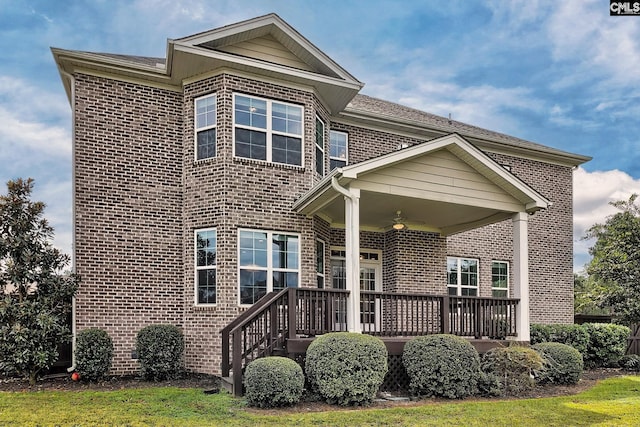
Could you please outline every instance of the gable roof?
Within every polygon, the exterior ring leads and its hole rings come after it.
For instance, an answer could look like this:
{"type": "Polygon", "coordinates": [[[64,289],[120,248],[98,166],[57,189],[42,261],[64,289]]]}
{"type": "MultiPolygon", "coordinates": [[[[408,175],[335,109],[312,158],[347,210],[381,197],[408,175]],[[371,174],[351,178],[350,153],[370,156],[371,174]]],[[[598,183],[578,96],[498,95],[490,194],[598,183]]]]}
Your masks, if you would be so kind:
{"type": "Polygon", "coordinates": [[[310,216],[319,215],[332,224],[343,215],[343,201],[334,184],[347,188],[357,188],[361,190],[362,224],[380,228],[388,221],[391,210],[409,211],[412,219],[426,225],[422,229],[448,234],[456,233],[508,218],[516,212],[533,213],[551,206],[551,201],[506,170],[458,134],[451,134],[440,138],[335,170],[294,203],[293,210],[310,216]]]}
{"type": "MultiPolygon", "coordinates": [[[[159,60],[155,58],[75,51],[51,48],[60,70],[70,73],[77,69],[97,73],[113,75],[125,79],[135,79],[180,91],[184,82],[214,73],[229,70],[282,81],[308,88],[312,88],[333,114],[340,112],[364,85],[275,14],[270,14],[175,40],[168,40],[166,60],[159,60]]],[[[70,95],[69,83],[63,79],[69,97],[70,95]]]]}
{"type": "Polygon", "coordinates": [[[77,71],[146,84],[180,92],[184,82],[227,70],[274,79],[314,89],[317,95],[329,110],[333,120],[365,127],[378,127],[386,131],[397,131],[426,141],[452,133],[459,133],[483,150],[513,155],[572,166],[576,166],[590,160],[590,157],[566,152],[428,113],[390,102],[357,94],[364,85],[274,13],[177,39],[167,41],[167,58],[161,58],[105,53],[87,52],[52,48],[69,101],[71,97],[70,81],[63,74],[77,71]]]}

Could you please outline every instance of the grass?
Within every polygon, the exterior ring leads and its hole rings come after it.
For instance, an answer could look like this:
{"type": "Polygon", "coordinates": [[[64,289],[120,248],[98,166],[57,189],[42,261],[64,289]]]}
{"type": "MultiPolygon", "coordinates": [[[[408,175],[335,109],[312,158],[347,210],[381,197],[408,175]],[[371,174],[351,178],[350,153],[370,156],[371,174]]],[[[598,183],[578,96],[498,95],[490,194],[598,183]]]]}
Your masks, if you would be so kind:
{"type": "Polygon", "coordinates": [[[216,426],[275,425],[317,426],[321,425],[342,426],[382,426],[386,425],[455,426],[635,426],[640,425],[640,376],[625,376],[602,381],[591,390],[572,396],[539,399],[472,401],[457,401],[449,403],[432,403],[428,401],[416,406],[385,409],[340,409],[329,412],[303,413],[282,413],[275,415],[257,411],[247,411],[242,400],[234,398],[227,394],[207,395],[196,389],[162,388],[131,389],[118,391],[0,392],[0,425],[72,425],[185,426],[216,426]]]}

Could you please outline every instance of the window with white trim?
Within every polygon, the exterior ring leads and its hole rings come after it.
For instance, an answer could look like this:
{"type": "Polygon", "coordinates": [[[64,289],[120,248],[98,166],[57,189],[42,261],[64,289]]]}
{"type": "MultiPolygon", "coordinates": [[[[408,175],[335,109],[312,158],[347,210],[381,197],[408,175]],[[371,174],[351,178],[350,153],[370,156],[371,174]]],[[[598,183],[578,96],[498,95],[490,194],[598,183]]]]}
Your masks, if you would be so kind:
{"type": "Polygon", "coordinates": [[[325,243],[321,240],[316,240],[316,265],[317,283],[317,287],[322,290],[325,286],[325,243]]]}
{"type": "Polygon", "coordinates": [[[303,140],[303,110],[302,106],[239,94],[234,94],[234,156],[297,166],[302,166],[303,140]]]}
{"type": "Polygon", "coordinates": [[[203,229],[201,230],[195,230],[194,234],[195,238],[195,300],[196,304],[216,304],[216,271],[217,267],[216,254],[216,229],[203,229]]]}
{"type": "Polygon", "coordinates": [[[325,125],[323,121],[318,117],[316,117],[315,149],[315,162],[316,172],[323,177],[324,173],[324,141],[325,125]]]}
{"type": "Polygon", "coordinates": [[[195,99],[195,152],[196,160],[204,159],[216,156],[216,95],[209,95],[195,99]]]}
{"type": "Polygon", "coordinates": [[[447,257],[447,278],[448,294],[452,296],[478,296],[478,260],[474,259],[453,257],[447,257]]]}
{"type": "Polygon", "coordinates": [[[298,287],[300,275],[300,235],[258,230],[240,229],[239,234],[238,256],[239,262],[239,304],[253,304],[269,292],[282,290],[288,287],[298,287]]]}
{"type": "Polygon", "coordinates": [[[508,298],[509,283],[509,266],[508,262],[502,261],[492,261],[492,296],[496,298],[508,298]]]}
{"type": "Polygon", "coordinates": [[[330,157],[330,170],[348,165],[348,133],[332,130],[330,132],[330,147],[329,151],[330,157]]]}

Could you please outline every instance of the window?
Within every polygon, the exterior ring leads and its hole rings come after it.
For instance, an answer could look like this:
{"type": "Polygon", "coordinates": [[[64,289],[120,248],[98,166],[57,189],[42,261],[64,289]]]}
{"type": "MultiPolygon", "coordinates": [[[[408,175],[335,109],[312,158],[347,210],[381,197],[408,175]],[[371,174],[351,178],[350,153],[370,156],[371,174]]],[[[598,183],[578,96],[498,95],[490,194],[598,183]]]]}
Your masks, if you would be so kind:
{"type": "Polygon", "coordinates": [[[316,124],[315,147],[315,160],[316,172],[322,176],[324,175],[324,138],[325,126],[323,122],[316,116],[316,124]]]}
{"type": "Polygon", "coordinates": [[[348,162],[348,133],[331,130],[330,133],[330,170],[341,167],[346,166],[348,162]]]}
{"type": "Polygon", "coordinates": [[[492,296],[496,298],[508,298],[508,279],[509,275],[508,266],[508,262],[500,261],[492,261],[492,296]]]}
{"type": "Polygon", "coordinates": [[[299,287],[300,270],[300,239],[298,235],[287,234],[267,231],[245,230],[239,230],[239,282],[240,304],[253,304],[268,292],[279,291],[288,287],[299,287]]]}
{"type": "Polygon", "coordinates": [[[302,166],[303,107],[244,95],[236,94],[234,98],[234,138],[235,156],[240,157],[298,166],[302,166]]]}
{"type": "Polygon", "coordinates": [[[195,264],[196,304],[216,304],[216,229],[195,230],[195,264]]]}
{"type": "Polygon", "coordinates": [[[478,296],[478,259],[473,259],[449,257],[447,259],[447,282],[449,295],[456,296],[478,296]]]}
{"type": "Polygon", "coordinates": [[[216,95],[209,95],[195,100],[195,123],[196,145],[196,160],[204,159],[216,156],[216,95]]]}
{"type": "Polygon", "coordinates": [[[316,262],[317,282],[317,286],[320,290],[324,288],[325,276],[324,272],[325,262],[325,243],[321,240],[316,240],[316,262]]]}

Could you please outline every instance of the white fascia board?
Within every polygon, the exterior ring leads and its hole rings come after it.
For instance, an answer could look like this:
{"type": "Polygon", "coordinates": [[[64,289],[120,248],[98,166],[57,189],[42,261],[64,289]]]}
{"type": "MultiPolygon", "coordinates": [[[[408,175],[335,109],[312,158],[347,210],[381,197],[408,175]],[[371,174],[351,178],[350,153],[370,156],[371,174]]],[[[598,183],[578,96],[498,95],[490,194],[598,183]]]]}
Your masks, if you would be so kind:
{"type": "Polygon", "coordinates": [[[246,57],[242,57],[219,51],[210,50],[192,46],[178,42],[174,42],[174,49],[178,51],[206,57],[213,59],[231,63],[235,63],[246,66],[269,71],[309,81],[313,81],[330,85],[337,86],[357,91],[363,86],[359,83],[350,82],[340,79],[309,72],[280,65],[266,62],[246,57]]]}

